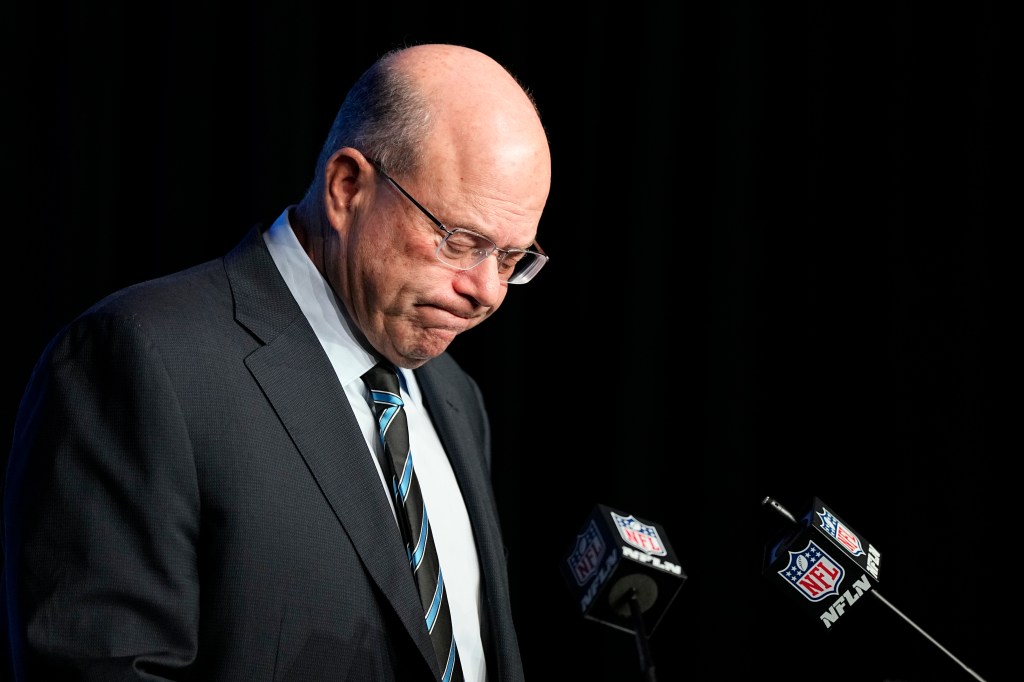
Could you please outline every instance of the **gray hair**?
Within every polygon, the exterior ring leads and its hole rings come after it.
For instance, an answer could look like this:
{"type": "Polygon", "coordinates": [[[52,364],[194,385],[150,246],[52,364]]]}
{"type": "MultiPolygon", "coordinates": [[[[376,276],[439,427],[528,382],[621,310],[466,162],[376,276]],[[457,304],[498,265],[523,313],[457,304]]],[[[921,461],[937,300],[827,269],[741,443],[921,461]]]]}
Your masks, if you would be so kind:
{"type": "Polygon", "coordinates": [[[426,101],[405,72],[394,67],[391,57],[402,48],[396,48],[386,53],[365,71],[348,92],[335,118],[319,156],[310,192],[320,193],[324,185],[324,174],[327,162],[336,151],[344,147],[356,148],[388,173],[402,176],[415,173],[419,169],[421,145],[431,126],[431,113],[426,101]]]}

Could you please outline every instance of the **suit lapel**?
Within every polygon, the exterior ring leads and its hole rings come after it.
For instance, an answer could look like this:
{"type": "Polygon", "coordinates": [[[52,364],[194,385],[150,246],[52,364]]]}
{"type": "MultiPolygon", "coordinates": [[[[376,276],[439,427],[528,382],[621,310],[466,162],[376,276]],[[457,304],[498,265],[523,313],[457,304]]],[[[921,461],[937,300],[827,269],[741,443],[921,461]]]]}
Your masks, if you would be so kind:
{"type": "Polygon", "coordinates": [[[237,320],[265,343],[247,358],[246,365],[266,395],[369,572],[394,609],[431,667],[436,667],[432,646],[423,626],[423,614],[398,530],[392,520],[393,516],[351,406],[324,351],[276,268],[259,232],[255,227],[241,244],[224,259],[235,302],[237,320]]]}

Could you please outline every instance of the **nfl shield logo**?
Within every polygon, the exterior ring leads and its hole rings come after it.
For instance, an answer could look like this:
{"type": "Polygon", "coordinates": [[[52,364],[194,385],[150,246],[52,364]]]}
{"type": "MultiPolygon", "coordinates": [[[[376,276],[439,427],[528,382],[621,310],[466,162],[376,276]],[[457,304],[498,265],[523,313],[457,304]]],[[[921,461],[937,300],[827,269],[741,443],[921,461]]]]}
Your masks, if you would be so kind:
{"type": "Polygon", "coordinates": [[[809,541],[806,548],[798,552],[789,552],[789,564],[777,573],[810,601],[815,602],[838,593],[838,588],[844,576],[844,568],[819,548],[813,541],[809,541]]]}
{"type": "Polygon", "coordinates": [[[654,526],[642,523],[632,516],[624,517],[611,511],[612,518],[624,541],[630,545],[650,555],[666,556],[667,552],[660,538],[657,530],[654,526]]]}
{"type": "Polygon", "coordinates": [[[567,559],[570,571],[579,585],[585,584],[593,575],[599,566],[605,550],[605,544],[595,522],[591,520],[585,530],[577,536],[576,545],[571,554],[567,559]]]}
{"type": "Polygon", "coordinates": [[[823,530],[834,538],[854,556],[856,556],[864,554],[859,537],[850,529],[843,524],[840,520],[827,509],[823,508],[823,512],[818,512],[818,516],[820,517],[823,530]]]}

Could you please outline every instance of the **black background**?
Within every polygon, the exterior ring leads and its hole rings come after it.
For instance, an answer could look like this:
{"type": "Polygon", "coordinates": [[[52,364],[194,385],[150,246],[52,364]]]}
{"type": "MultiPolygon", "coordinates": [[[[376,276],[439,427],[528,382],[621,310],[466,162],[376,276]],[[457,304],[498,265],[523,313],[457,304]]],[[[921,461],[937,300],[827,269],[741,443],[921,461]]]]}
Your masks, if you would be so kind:
{"type": "Polygon", "coordinates": [[[1019,228],[1018,118],[1009,111],[1021,81],[1010,47],[1019,40],[1006,3],[636,3],[557,8],[551,3],[377,3],[374,9],[337,3],[228,4],[34,3],[19,0],[4,11],[3,34],[5,364],[1,425],[8,440],[21,392],[42,347],[61,325],[107,292],[225,253],[255,221],[270,221],[305,192],[317,153],[346,88],[384,50],[407,42],[454,42],[485,50],[531,86],[550,134],[555,178],[539,236],[552,261],[534,283],[513,289],[493,321],[457,339],[450,349],[481,382],[492,412],[500,494],[525,668],[530,679],[640,680],[633,637],[576,614],[558,564],[597,502],[661,525],[689,577],[650,641],[659,680],[778,679],[798,674],[842,680],[969,680],[974,674],[993,682],[1017,667],[1010,636],[1020,600],[1014,494],[1019,450],[1010,365],[1018,350],[1006,339],[1021,306],[1011,299],[1010,235],[1019,228]],[[881,592],[911,623],[872,598],[827,633],[767,587],[761,573],[765,495],[797,510],[817,495],[882,552],[881,592]]]}

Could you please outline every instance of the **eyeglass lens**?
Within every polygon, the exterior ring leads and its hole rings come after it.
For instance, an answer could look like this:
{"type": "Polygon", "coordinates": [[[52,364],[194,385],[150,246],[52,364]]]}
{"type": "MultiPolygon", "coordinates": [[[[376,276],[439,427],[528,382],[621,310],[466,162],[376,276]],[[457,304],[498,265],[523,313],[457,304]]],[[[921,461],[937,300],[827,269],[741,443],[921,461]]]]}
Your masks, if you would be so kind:
{"type": "Polygon", "coordinates": [[[437,257],[448,265],[465,270],[475,267],[497,250],[498,272],[501,279],[511,283],[524,283],[532,277],[542,259],[539,255],[529,251],[515,249],[509,250],[499,250],[491,240],[483,236],[457,228],[446,236],[438,248],[437,257]]]}

